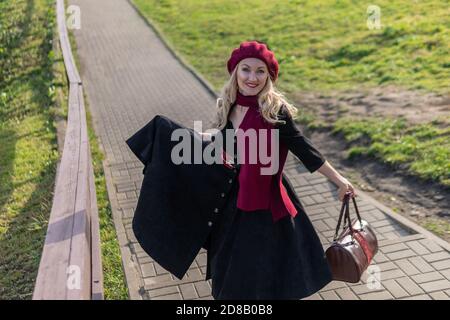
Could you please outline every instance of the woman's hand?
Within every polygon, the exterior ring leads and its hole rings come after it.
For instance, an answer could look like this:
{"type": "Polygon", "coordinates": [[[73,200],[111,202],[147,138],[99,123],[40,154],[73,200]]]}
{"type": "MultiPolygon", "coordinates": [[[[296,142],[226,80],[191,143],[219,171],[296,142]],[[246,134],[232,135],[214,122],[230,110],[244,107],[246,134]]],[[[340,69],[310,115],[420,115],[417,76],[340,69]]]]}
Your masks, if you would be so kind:
{"type": "Polygon", "coordinates": [[[346,179],[345,178],[341,178],[340,182],[338,184],[338,197],[340,201],[343,201],[346,193],[349,192],[351,193],[351,197],[357,197],[356,193],[355,193],[353,185],[346,179]]]}

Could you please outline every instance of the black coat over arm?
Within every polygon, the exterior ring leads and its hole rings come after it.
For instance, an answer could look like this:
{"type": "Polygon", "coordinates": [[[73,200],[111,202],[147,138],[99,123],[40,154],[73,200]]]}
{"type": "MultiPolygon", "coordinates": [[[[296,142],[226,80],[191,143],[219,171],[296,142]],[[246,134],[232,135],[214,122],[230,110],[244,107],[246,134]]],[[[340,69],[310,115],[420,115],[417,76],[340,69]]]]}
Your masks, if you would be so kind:
{"type": "MultiPolygon", "coordinates": [[[[193,140],[200,141],[203,150],[210,142],[202,141],[201,136],[192,129],[185,127],[166,117],[158,115],[126,141],[131,150],[145,166],[144,176],[138,201],[132,224],[133,231],[143,250],[159,264],[178,278],[182,279],[198,253],[205,244],[212,226],[217,220],[224,207],[233,184],[237,183],[238,171],[239,166],[232,168],[227,167],[222,164],[174,164],[171,158],[171,150],[180,141],[170,141],[173,130],[183,128],[188,130],[193,140]]],[[[322,155],[313,146],[309,140],[300,133],[291,117],[285,116],[286,124],[279,126],[280,132],[280,140],[303,162],[310,172],[317,170],[325,161],[322,155]]],[[[287,178],[283,173],[283,183],[288,184],[287,178]]]]}

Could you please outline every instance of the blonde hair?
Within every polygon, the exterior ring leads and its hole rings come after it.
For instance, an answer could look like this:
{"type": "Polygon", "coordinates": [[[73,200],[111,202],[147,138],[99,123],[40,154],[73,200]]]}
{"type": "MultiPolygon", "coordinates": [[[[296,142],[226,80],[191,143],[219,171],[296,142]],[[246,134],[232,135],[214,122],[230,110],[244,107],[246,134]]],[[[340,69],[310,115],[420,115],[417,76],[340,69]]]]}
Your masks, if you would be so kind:
{"type": "MultiPolygon", "coordinates": [[[[262,117],[268,122],[273,124],[282,123],[284,124],[284,121],[278,119],[278,114],[282,106],[285,106],[290,116],[293,117],[297,114],[297,108],[288,102],[283,93],[275,88],[274,84],[269,75],[265,85],[258,95],[258,101],[262,117]]],[[[219,130],[223,129],[226,125],[228,120],[228,116],[232,105],[236,99],[238,87],[237,76],[237,72],[240,62],[235,68],[226,84],[223,87],[216,102],[217,112],[213,123],[213,127],[219,130]]]]}

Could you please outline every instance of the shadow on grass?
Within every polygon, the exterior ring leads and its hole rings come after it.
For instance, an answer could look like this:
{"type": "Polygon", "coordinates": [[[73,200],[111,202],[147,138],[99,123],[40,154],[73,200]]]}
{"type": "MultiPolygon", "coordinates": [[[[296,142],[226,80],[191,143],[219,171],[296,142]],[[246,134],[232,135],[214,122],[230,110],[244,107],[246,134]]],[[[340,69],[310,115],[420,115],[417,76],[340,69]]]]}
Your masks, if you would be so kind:
{"type": "Polygon", "coordinates": [[[56,159],[49,157],[50,160],[35,168],[40,173],[29,180],[14,176],[14,167],[17,162],[17,142],[30,136],[39,139],[40,133],[52,132],[54,137],[49,143],[56,147],[56,135],[52,119],[52,111],[48,108],[54,105],[49,94],[49,87],[53,80],[52,65],[53,61],[48,55],[52,48],[54,15],[52,7],[46,7],[47,2],[43,0],[44,10],[38,12],[39,17],[34,18],[35,8],[35,1],[28,0],[22,13],[23,17],[19,23],[23,30],[13,35],[9,40],[6,55],[8,63],[0,63],[6,67],[0,75],[0,89],[5,89],[9,86],[17,88],[16,96],[7,96],[9,100],[4,102],[5,107],[0,114],[0,119],[3,123],[0,127],[0,210],[2,221],[0,236],[0,299],[31,299],[44,243],[53,195],[53,191],[56,174],[56,159]],[[15,120],[23,119],[34,114],[42,115],[45,120],[43,125],[36,128],[30,132],[19,136],[15,127],[15,120]],[[26,63],[32,67],[31,71],[22,72],[21,57],[14,56],[14,52],[19,51],[25,45],[24,41],[30,37],[42,39],[35,51],[30,49],[31,56],[26,59],[32,59],[26,63]],[[21,193],[19,197],[26,199],[24,204],[11,203],[11,198],[16,190],[21,193]],[[28,194],[23,190],[18,189],[29,183],[34,188],[28,194]],[[24,84],[24,90],[17,89],[18,84],[24,84]],[[7,216],[6,207],[11,206],[7,216]],[[13,180],[24,180],[17,183],[13,180]]]}

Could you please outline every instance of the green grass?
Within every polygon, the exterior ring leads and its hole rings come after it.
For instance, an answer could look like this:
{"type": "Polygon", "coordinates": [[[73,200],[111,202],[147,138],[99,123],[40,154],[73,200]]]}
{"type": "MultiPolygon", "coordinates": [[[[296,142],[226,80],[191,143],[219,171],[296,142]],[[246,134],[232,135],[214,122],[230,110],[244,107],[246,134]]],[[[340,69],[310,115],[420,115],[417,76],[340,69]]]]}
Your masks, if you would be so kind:
{"type": "MultiPolygon", "coordinates": [[[[48,221],[52,203],[57,161],[60,157],[57,145],[55,119],[67,117],[67,109],[68,89],[62,57],[58,47],[53,51],[52,43],[56,28],[54,0],[9,0],[0,2],[0,299],[31,299],[47,229],[48,221]]],[[[105,299],[128,299],[121,262],[121,258],[109,205],[101,163],[101,154],[90,126],[89,135],[94,162],[94,170],[100,219],[105,295],[105,299]]]]}
{"type": "Polygon", "coordinates": [[[93,129],[91,115],[87,111],[88,123],[88,131],[93,161],[97,197],[97,201],[100,220],[100,232],[104,281],[104,289],[105,299],[110,300],[124,300],[129,298],[122,263],[121,255],[116,232],[112,216],[112,213],[106,187],[106,182],[103,170],[102,162],[104,158],[103,154],[99,147],[96,136],[93,129]]]}
{"type": "Polygon", "coordinates": [[[450,127],[447,122],[442,128],[433,124],[426,124],[411,126],[403,119],[351,119],[346,117],[338,120],[334,125],[333,132],[341,132],[347,141],[353,145],[348,152],[350,158],[362,154],[374,157],[395,167],[403,167],[410,174],[428,180],[434,180],[450,188],[450,127]]]}
{"type": "Polygon", "coordinates": [[[291,1],[285,0],[280,1],[194,0],[132,0],[144,15],[154,21],[171,45],[218,90],[227,78],[226,62],[233,48],[238,46],[241,41],[251,39],[267,41],[280,63],[279,88],[288,93],[299,89],[321,91],[340,89],[352,89],[356,86],[374,86],[390,84],[411,88],[448,93],[450,85],[450,14],[448,1],[393,1],[381,0],[374,3],[381,8],[381,29],[368,30],[366,9],[370,3],[344,0],[291,1]]]}
{"type": "MultiPolygon", "coordinates": [[[[375,4],[381,8],[381,29],[370,30],[367,26],[367,9],[369,2],[319,0],[315,1],[237,1],[214,0],[210,1],[190,0],[132,0],[140,10],[164,36],[168,43],[211,83],[215,90],[219,90],[227,78],[226,63],[232,50],[243,40],[256,39],[266,41],[275,53],[280,65],[280,77],[277,86],[289,95],[300,90],[308,90],[328,94],[332,91],[365,89],[378,86],[391,85],[406,89],[421,89],[425,92],[449,93],[450,83],[450,14],[448,1],[379,1],[375,4]]],[[[410,174],[439,182],[446,186],[450,185],[449,132],[440,125],[432,122],[419,127],[406,128],[388,119],[361,119],[352,123],[353,119],[343,115],[337,123],[327,123],[304,110],[300,110],[300,120],[312,128],[327,128],[344,132],[346,137],[355,146],[348,151],[350,156],[360,153],[372,155],[381,161],[406,168],[410,174]],[[355,137],[365,136],[366,141],[360,145],[355,137]]]]}
{"type": "Polygon", "coordinates": [[[58,154],[55,128],[53,120],[55,113],[54,79],[52,71],[53,60],[52,43],[55,19],[52,1],[48,0],[27,1],[23,0],[10,0],[0,2],[0,179],[0,299],[31,299],[46,232],[51,205],[58,154]]]}

